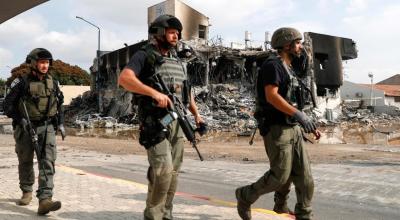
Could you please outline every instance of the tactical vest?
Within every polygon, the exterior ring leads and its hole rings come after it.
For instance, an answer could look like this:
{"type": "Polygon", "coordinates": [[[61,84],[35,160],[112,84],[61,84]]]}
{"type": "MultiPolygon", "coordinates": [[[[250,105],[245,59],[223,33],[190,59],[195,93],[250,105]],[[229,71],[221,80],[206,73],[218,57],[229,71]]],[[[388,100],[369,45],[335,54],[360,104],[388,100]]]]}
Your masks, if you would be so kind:
{"type": "Polygon", "coordinates": [[[26,90],[25,88],[25,93],[19,101],[18,107],[19,111],[25,115],[25,111],[22,102],[24,99],[26,107],[30,120],[34,121],[38,121],[55,116],[57,112],[57,102],[55,93],[54,82],[51,76],[47,74],[46,79],[39,81],[29,81],[27,77],[23,77],[25,84],[26,90]]]}
{"type": "Polygon", "coordinates": [[[295,92],[299,90],[300,85],[298,79],[295,75],[296,74],[293,69],[289,67],[286,63],[282,62],[282,64],[286,71],[289,77],[289,83],[288,88],[285,99],[288,103],[297,108],[299,108],[298,103],[298,94],[295,92]]]}
{"type": "MultiPolygon", "coordinates": [[[[153,45],[149,44],[142,48],[147,54],[144,67],[139,76],[141,82],[163,93],[165,93],[156,79],[154,74],[159,74],[170,92],[176,95],[182,101],[183,90],[183,86],[186,79],[186,74],[185,69],[180,60],[179,60],[174,56],[164,57],[155,49],[153,45]]],[[[145,147],[146,149],[164,140],[167,136],[168,130],[162,126],[159,120],[167,114],[167,109],[157,107],[152,98],[148,96],[138,96],[138,113],[140,124],[140,128],[139,143],[145,147]]]]}
{"type": "MultiPolygon", "coordinates": [[[[161,92],[162,90],[153,77],[155,74],[159,74],[163,80],[170,91],[170,92],[175,94],[181,102],[185,94],[184,89],[184,83],[187,79],[186,71],[185,67],[181,61],[175,56],[171,55],[167,57],[162,56],[159,52],[155,50],[154,46],[149,44],[141,48],[146,52],[147,56],[144,70],[142,72],[139,76],[139,79],[145,84],[161,92]]],[[[148,103],[154,101],[149,97],[141,97],[139,100],[139,111],[140,113],[142,108],[143,112],[144,115],[153,114],[157,109],[162,112],[161,115],[156,113],[154,115],[155,117],[160,116],[160,117],[165,115],[165,112],[155,107],[153,103],[148,103]]]]}
{"type": "Polygon", "coordinates": [[[155,71],[155,73],[160,75],[168,88],[173,93],[182,101],[183,88],[184,82],[187,78],[185,70],[183,65],[178,59],[170,57],[164,57],[165,62],[159,66],[156,66],[155,71]]]}

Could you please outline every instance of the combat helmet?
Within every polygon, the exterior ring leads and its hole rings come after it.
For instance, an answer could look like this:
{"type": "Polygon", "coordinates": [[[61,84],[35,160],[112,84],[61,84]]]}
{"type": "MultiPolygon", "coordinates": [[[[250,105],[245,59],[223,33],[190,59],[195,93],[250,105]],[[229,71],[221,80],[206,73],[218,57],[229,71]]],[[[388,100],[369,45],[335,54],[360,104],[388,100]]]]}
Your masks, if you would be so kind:
{"type": "Polygon", "coordinates": [[[284,27],[276,30],[273,34],[271,40],[271,44],[272,48],[277,49],[283,48],[286,44],[290,43],[293,41],[302,39],[302,35],[297,29],[288,27],[284,27]]]}
{"type": "Polygon", "coordinates": [[[159,36],[161,37],[165,35],[165,29],[168,28],[172,28],[178,30],[179,34],[178,33],[178,38],[181,39],[181,35],[182,29],[183,29],[182,24],[179,19],[172,15],[165,14],[158,17],[151,23],[149,27],[149,31],[148,31],[150,35],[159,36]]]}
{"type": "Polygon", "coordinates": [[[49,60],[50,64],[51,67],[53,59],[53,58],[51,53],[46,49],[42,48],[35,48],[37,49],[33,49],[27,56],[26,59],[26,63],[31,65],[31,67],[36,68],[37,61],[40,60],[49,60]]]}

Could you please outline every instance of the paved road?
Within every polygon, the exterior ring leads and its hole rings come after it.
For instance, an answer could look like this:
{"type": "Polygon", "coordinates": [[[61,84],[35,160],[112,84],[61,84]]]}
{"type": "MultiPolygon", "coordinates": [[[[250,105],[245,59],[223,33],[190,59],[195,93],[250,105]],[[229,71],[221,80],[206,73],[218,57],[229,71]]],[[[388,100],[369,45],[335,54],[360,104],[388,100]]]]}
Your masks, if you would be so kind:
{"type": "MultiPolygon", "coordinates": [[[[63,208],[45,219],[142,219],[142,211],[145,205],[146,187],[145,175],[147,167],[146,157],[134,155],[108,155],[60,146],[55,184],[55,198],[63,201],[63,208]]],[[[356,161],[346,164],[318,164],[312,166],[316,187],[314,205],[316,219],[349,219],[354,220],[363,219],[400,219],[400,167],[400,163],[356,161]]],[[[257,163],[244,163],[217,161],[201,161],[185,159],[180,177],[179,191],[175,201],[175,219],[239,219],[236,213],[235,202],[233,192],[235,188],[255,180],[268,169],[267,164],[257,163]]],[[[17,183],[17,162],[12,146],[0,146],[0,213],[0,219],[22,219],[43,219],[36,216],[37,200],[27,207],[19,207],[15,205],[15,200],[20,194],[17,183]]],[[[254,219],[291,219],[286,216],[279,216],[268,210],[272,207],[272,195],[266,195],[253,206],[254,219]]],[[[290,204],[293,208],[295,200],[294,190],[292,190],[290,204]]]]}
{"type": "MultiPolygon", "coordinates": [[[[371,163],[360,161],[349,164],[324,164],[314,165],[313,169],[316,187],[314,205],[316,219],[350,219],[354,220],[375,219],[400,219],[400,213],[398,209],[400,205],[400,164],[394,163],[371,163]]],[[[202,195],[205,200],[220,200],[234,203],[233,190],[237,187],[254,181],[269,167],[265,164],[236,163],[230,162],[185,160],[180,179],[179,191],[192,194],[188,197],[197,198],[202,195]]],[[[146,158],[139,156],[123,158],[120,163],[108,162],[106,166],[100,162],[99,166],[77,165],[70,165],[94,173],[102,174],[146,184],[144,177],[147,167],[146,158]]],[[[254,208],[272,209],[272,194],[265,196],[255,204],[254,208]]],[[[291,194],[290,204],[294,208],[295,196],[293,187],[291,194]]],[[[219,201],[215,204],[224,202],[219,201]]]]}

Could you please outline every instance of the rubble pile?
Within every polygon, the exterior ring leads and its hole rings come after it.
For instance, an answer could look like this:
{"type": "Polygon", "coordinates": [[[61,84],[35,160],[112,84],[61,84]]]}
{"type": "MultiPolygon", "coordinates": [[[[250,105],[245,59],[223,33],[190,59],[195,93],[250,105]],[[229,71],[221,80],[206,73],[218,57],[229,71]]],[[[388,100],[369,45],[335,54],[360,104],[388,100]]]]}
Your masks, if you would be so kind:
{"type": "Polygon", "coordinates": [[[116,119],[112,117],[107,116],[103,117],[100,116],[100,114],[86,114],[88,115],[78,116],[74,122],[75,125],[80,127],[81,129],[86,128],[130,128],[135,126],[131,124],[121,123],[116,119]]]}
{"type": "Polygon", "coordinates": [[[360,108],[359,106],[346,103],[341,106],[341,111],[337,118],[334,120],[319,119],[320,129],[325,135],[324,139],[330,139],[324,143],[347,143],[370,144],[388,144],[389,140],[400,138],[400,116],[395,116],[382,113],[374,113],[372,109],[360,108]]]}
{"type": "Polygon", "coordinates": [[[375,113],[370,109],[349,106],[347,105],[343,105],[342,108],[342,113],[338,119],[340,121],[343,123],[351,123],[360,122],[366,124],[366,125],[384,127],[392,127],[394,126],[400,122],[400,115],[391,115],[383,113],[375,113]]]}
{"type": "Polygon", "coordinates": [[[65,123],[70,126],[73,126],[73,123],[79,118],[84,116],[85,115],[93,114],[97,112],[96,103],[97,98],[95,93],[91,91],[88,91],[83,94],[73,99],[72,100],[69,106],[66,107],[64,112],[65,114],[65,123]]]}
{"type": "MultiPolygon", "coordinates": [[[[255,119],[251,116],[253,111],[254,103],[254,99],[251,88],[233,84],[212,84],[208,87],[197,87],[193,88],[195,98],[199,111],[211,130],[215,130],[236,132],[239,135],[249,135],[256,125],[255,119]]],[[[69,126],[81,128],[110,128],[133,127],[138,125],[136,105],[132,105],[131,113],[127,115],[121,113],[112,117],[108,114],[98,114],[96,111],[96,99],[94,93],[88,92],[74,99],[66,110],[66,122],[69,126]]],[[[194,121],[193,117],[189,112],[189,117],[194,121]]]]}
{"type": "Polygon", "coordinates": [[[200,89],[202,88],[195,89],[196,100],[200,113],[211,129],[234,132],[239,135],[243,135],[245,136],[250,135],[251,131],[256,127],[256,123],[252,115],[255,102],[251,88],[233,84],[213,84],[207,89],[200,89]]]}

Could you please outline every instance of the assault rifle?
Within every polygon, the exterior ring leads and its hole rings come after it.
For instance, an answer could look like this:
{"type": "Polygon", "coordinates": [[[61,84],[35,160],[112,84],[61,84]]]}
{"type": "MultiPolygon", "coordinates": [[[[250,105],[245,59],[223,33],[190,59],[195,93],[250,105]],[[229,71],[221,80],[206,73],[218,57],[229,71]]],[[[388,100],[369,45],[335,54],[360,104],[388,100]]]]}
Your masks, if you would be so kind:
{"type": "MultiPolygon", "coordinates": [[[[31,136],[31,141],[33,145],[35,153],[36,153],[37,159],[41,169],[44,174],[46,181],[48,181],[48,178],[44,167],[44,163],[42,161],[44,148],[41,148],[38,142],[38,136],[36,132],[31,123],[24,100],[22,100],[22,103],[24,111],[26,118],[30,136],[31,136]]],[[[46,128],[46,133],[45,137],[47,137],[47,125],[46,128]]],[[[44,141],[44,144],[46,144],[46,138],[42,141],[44,141]]]]}
{"type": "MultiPolygon", "coordinates": [[[[192,143],[192,146],[196,151],[200,160],[202,161],[204,160],[200,152],[197,147],[197,143],[195,135],[195,131],[187,117],[187,114],[186,109],[182,103],[169,89],[162,78],[159,74],[155,74],[154,76],[160,85],[163,92],[167,93],[167,94],[173,103],[173,110],[176,114],[178,122],[184,133],[188,141],[192,143]]],[[[174,116],[172,116],[172,120],[175,120],[174,116]]],[[[172,115],[174,114],[169,114],[172,115]]]]}

